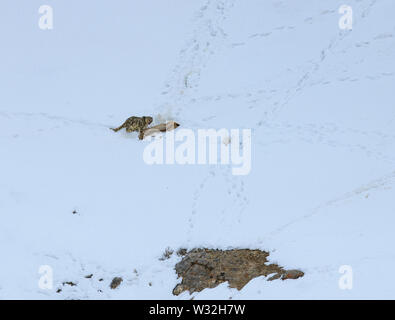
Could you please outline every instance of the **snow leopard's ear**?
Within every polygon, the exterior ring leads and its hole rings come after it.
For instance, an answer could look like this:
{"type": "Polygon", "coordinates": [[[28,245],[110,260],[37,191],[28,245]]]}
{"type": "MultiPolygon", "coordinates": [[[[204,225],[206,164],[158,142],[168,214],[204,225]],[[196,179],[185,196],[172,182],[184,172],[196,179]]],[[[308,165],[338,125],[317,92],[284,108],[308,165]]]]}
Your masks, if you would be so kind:
{"type": "Polygon", "coordinates": [[[152,123],[153,119],[151,116],[143,116],[143,121],[148,124],[152,123]]]}

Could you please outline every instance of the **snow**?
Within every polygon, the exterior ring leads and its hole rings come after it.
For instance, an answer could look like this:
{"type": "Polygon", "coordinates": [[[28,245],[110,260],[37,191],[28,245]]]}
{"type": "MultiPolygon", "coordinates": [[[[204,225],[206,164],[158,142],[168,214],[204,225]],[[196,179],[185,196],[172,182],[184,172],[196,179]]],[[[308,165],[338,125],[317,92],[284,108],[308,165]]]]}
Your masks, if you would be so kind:
{"type": "Polygon", "coordinates": [[[255,278],[240,291],[228,288],[227,283],[192,295],[197,299],[394,299],[394,280],[387,272],[395,267],[394,231],[395,117],[393,94],[395,71],[395,44],[394,3],[390,0],[348,0],[354,14],[352,31],[338,29],[339,9],[343,1],[178,0],[97,2],[92,0],[49,3],[54,9],[54,30],[40,30],[38,25],[40,1],[23,1],[23,6],[7,0],[0,7],[2,49],[0,53],[0,144],[1,148],[0,191],[0,299],[190,299],[189,292],[173,297],[172,290],[179,281],[173,268],[180,258],[174,254],[169,260],[158,260],[166,248],[250,248],[270,251],[269,260],[289,269],[300,268],[306,275],[297,280],[267,282],[264,277],[255,278]],[[107,128],[121,124],[130,115],[152,115],[157,119],[172,119],[189,129],[252,128],[252,168],[249,175],[233,176],[230,165],[147,165],[143,160],[143,151],[149,142],[137,140],[137,134],[115,133],[107,128]],[[339,267],[349,264],[353,271],[353,288],[348,290],[339,289],[339,267]],[[53,271],[53,289],[39,289],[39,267],[49,265],[53,271]],[[108,285],[116,275],[125,279],[119,288],[111,290],[108,285]],[[77,286],[61,286],[66,281],[76,282],[77,286]]]}

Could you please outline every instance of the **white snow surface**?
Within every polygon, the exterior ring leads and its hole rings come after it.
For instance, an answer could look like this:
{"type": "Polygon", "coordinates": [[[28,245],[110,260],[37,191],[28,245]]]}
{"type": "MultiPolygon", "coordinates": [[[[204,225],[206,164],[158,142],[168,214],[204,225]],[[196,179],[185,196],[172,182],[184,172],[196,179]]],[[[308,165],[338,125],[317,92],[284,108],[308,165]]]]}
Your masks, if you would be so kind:
{"type": "Polygon", "coordinates": [[[395,267],[395,99],[395,1],[389,0],[315,1],[245,0],[49,1],[54,13],[54,30],[40,30],[38,26],[40,0],[4,0],[0,9],[0,148],[0,299],[191,299],[328,299],[395,299],[395,278],[390,275],[395,267]],[[229,165],[147,165],[143,160],[143,150],[149,142],[137,140],[137,134],[115,133],[107,128],[121,124],[130,115],[153,115],[157,124],[160,119],[172,119],[193,130],[204,128],[252,128],[252,169],[248,176],[233,176],[229,165]],[[169,260],[159,261],[166,247],[173,249],[203,247],[224,249],[237,248],[263,249],[270,252],[270,261],[286,268],[304,270],[305,277],[295,280],[268,282],[264,276],[252,280],[240,291],[228,288],[228,283],[198,293],[173,296],[171,291],[179,281],[173,267],[181,259],[174,254],[169,260]],[[353,8],[353,30],[340,30],[338,8],[345,3],[353,8]],[[353,269],[353,288],[348,290],[339,289],[339,268],[347,264],[353,269]],[[53,289],[39,289],[41,265],[49,265],[53,271],[53,289]],[[119,288],[111,290],[108,285],[116,275],[125,279],[119,288]],[[76,282],[76,286],[61,285],[67,281],[76,282]]]}

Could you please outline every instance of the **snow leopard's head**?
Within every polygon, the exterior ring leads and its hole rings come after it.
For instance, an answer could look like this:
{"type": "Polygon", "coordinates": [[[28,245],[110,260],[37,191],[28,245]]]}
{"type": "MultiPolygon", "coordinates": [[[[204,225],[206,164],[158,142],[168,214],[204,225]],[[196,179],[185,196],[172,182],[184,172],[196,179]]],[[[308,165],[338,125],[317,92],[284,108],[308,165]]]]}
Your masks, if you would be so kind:
{"type": "Polygon", "coordinates": [[[150,116],[143,116],[142,118],[145,125],[147,126],[153,122],[153,118],[150,116]]]}

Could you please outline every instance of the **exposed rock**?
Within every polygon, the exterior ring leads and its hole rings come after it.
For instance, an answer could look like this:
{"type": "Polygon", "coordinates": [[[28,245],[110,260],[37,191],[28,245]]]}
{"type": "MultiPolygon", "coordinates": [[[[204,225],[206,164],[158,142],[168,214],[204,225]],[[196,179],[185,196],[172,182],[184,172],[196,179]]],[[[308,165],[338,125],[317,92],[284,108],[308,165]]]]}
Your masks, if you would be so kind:
{"type": "MultiPolygon", "coordinates": [[[[182,293],[182,292],[187,290],[189,289],[188,287],[183,285],[184,284],[177,284],[175,288],[173,290],[173,295],[178,295],[182,293]]],[[[191,293],[194,292],[193,290],[191,293]]]]}
{"type": "Polygon", "coordinates": [[[303,272],[299,270],[288,270],[283,274],[281,278],[282,280],[291,279],[297,279],[304,276],[304,272],[303,272]]]}
{"type": "Polygon", "coordinates": [[[166,260],[170,258],[174,251],[172,249],[168,247],[169,248],[166,248],[164,253],[163,254],[159,259],[161,261],[162,261],[166,260]]]}
{"type": "Polygon", "coordinates": [[[278,273],[276,274],[275,274],[269,278],[268,279],[267,281],[272,281],[278,279],[280,279],[282,275],[278,273]]]}
{"type": "Polygon", "coordinates": [[[273,274],[268,280],[273,280],[281,278],[282,280],[291,279],[297,279],[305,274],[298,270],[285,270],[276,264],[266,264],[269,253],[264,251],[245,249],[223,250],[201,249],[194,249],[186,253],[182,261],[176,264],[175,269],[179,277],[182,277],[182,282],[173,289],[173,294],[178,295],[185,291],[194,292],[198,292],[206,288],[213,288],[224,282],[228,281],[230,287],[240,290],[252,279],[259,276],[267,276],[273,274]]]}
{"type": "Polygon", "coordinates": [[[187,249],[183,248],[179,248],[176,253],[178,256],[185,256],[187,253],[187,249]]]}
{"type": "Polygon", "coordinates": [[[115,289],[120,285],[123,280],[121,277],[114,277],[110,285],[111,290],[112,289],[115,289]]]}

